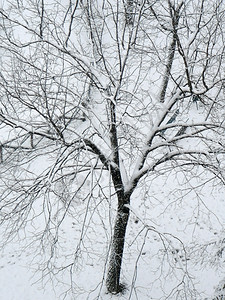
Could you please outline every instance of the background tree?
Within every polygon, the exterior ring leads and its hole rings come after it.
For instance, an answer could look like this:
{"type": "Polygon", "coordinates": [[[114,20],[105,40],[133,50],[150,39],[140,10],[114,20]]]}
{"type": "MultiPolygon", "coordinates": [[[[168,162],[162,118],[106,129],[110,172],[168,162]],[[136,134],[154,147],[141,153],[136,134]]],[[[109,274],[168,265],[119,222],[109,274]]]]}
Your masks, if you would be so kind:
{"type": "MultiPolygon", "coordinates": [[[[6,237],[11,237],[27,224],[42,216],[44,225],[34,237],[42,241],[44,247],[49,244],[49,254],[45,270],[56,270],[54,263],[60,238],[60,229],[66,217],[71,216],[81,224],[80,235],[72,262],[60,269],[70,268],[72,273],[75,261],[86,245],[84,241],[94,213],[103,201],[109,204],[111,214],[115,212],[113,229],[106,233],[110,251],[107,272],[106,285],[109,293],[119,293],[124,289],[120,277],[127,225],[131,211],[136,214],[132,204],[145,200],[135,192],[148,187],[148,178],[172,174],[188,178],[206,176],[205,181],[224,184],[223,162],[224,158],[224,75],[223,70],[224,48],[224,20],[223,1],[145,1],[86,1],[53,2],[49,0],[37,1],[5,1],[1,9],[1,49],[2,53],[0,90],[1,100],[1,224],[7,223],[6,237]],[[85,209],[81,212],[77,206],[78,201],[85,209]]],[[[139,218],[147,231],[152,230],[159,235],[164,245],[169,242],[169,237],[139,218]]],[[[108,221],[99,217],[104,228],[108,221]]]]}

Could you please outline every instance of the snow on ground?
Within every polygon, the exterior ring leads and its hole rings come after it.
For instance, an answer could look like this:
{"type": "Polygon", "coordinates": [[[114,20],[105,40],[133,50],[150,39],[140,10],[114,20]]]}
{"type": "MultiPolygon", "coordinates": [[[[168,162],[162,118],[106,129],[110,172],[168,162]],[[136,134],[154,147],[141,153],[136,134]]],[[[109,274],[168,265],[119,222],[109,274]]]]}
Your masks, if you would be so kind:
{"type": "MultiPolygon", "coordinates": [[[[106,300],[123,299],[142,300],[153,299],[194,299],[199,300],[210,299],[218,282],[225,278],[224,265],[224,254],[219,255],[219,251],[224,247],[224,191],[218,185],[206,187],[200,180],[192,179],[188,186],[180,175],[179,180],[184,186],[173,191],[175,178],[172,173],[165,179],[150,179],[148,188],[143,188],[133,196],[132,209],[128,230],[121,279],[128,289],[124,295],[107,295],[103,283],[103,277],[105,273],[105,256],[108,252],[109,234],[112,229],[107,221],[110,211],[108,204],[99,203],[97,211],[91,209],[92,218],[88,217],[86,229],[87,240],[81,247],[81,252],[78,256],[73,277],[74,287],[74,295],[65,292],[70,289],[70,279],[69,272],[63,272],[50,279],[47,275],[42,281],[32,284],[42,277],[41,272],[33,273],[42,267],[49,249],[46,245],[46,256],[40,257],[35,251],[38,243],[34,245],[26,244],[26,239],[12,242],[1,251],[0,270],[0,280],[1,284],[0,299],[9,300],[41,300],[64,299],[68,300],[75,299],[102,299],[106,300]],[[199,184],[196,194],[189,187],[199,184]],[[174,291],[180,290],[178,298],[174,291]],[[141,196],[144,201],[137,201],[141,196]],[[104,217],[102,225],[100,216],[104,217]]],[[[77,226],[80,221],[69,216],[65,220],[60,232],[60,247],[56,256],[55,265],[59,267],[74,260],[73,256],[76,250],[81,231],[77,226]]],[[[82,212],[82,204],[75,209],[82,212]]],[[[33,230],[28,228],[28,232],[33,230]]]]}
{"type": "Polygon", "coordinates": [[[19,250],[13,243],[2,253],[1,251],[0,262],[0,281],[1,285],[0,292],[0,299],[5,300],[50,300],[57,299],[51,287],[44,289],[37,284],[32,284],[33,271],[28,265],[26,260],[27,256],[18,255],[19,250]]]}

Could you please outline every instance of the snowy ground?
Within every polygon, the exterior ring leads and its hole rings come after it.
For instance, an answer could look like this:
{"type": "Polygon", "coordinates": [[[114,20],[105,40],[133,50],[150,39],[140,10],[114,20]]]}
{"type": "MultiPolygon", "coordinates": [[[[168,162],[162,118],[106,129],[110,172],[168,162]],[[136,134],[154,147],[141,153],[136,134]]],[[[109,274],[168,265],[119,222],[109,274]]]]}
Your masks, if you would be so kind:
{"type": "MultiPolygon", "coordinates": [[[[219,251],[224,247],[224,196],[223,191],[219,186],[213,187],[200,186],[197,194],[187,188],[183,193],[178,188],[174,196],[172,175],[164,184],[164,189],[159,186],[162,182],[155,180],[154,185],[150,186],[152,196],[150,201],[148,191],[142,188],[141,197],[145,197],[145,202],[141,204],[133,199],[131,216],[127,234],[127,240],[123,264],[122,281],[127,285],[128,289],[124,295],[112,296],[106,294],[102,283],[105,266],[105,257],[107,250],[108,233],[111,229],[104,220],[104,226],[100,226],[100,216],[103,210],[107,211],[106,205],[99,205],[99,210],[89,222],[87,235],[90,239],[85,245],[76,265],[76,270],[73,280],[77,285],[74,290],[74,295],[64,293],[70,289],[70,278],[67,272],[61,273],[54,278],[45,277],[43,281],[35,282],[42,277],[41,271],[36,272],[42,265],[45,258],[35,255],[37,244],[24,246],[25,240],[10,242],[8,246],[1,251],[0,274],[1,289],[0,294],[0,299],[9,300],[43,300],[64,299],[130,299],[134,300],[161,299],[194,299],[201,300],[210,298],[220,280],[225,277],[224,266],[224,254],[219,255],[219,251]],[[181,290],[177,297],[173,291],[181,290]],[[144,225],[153,226],[148,231],[144,225]],[[180,192],[180,200],[174,201],[176,195],[177,199],[180,192]],[[92,224],[91,220],[95,222],[95,230],[92,224]],[[103,227],[109,228],[108,232],[103,227]]],[[[67,260],[59,259],[65,254],[70,262],[80,234],[72,217],[68,217],[60,230],[61,242],[61,247],[56,256],[59,265],[67,260]]],[[[196,179],[191,184],[197,184],[196,179]]],[[[107,212],[104,216],[107,220],[107,212]]]]}

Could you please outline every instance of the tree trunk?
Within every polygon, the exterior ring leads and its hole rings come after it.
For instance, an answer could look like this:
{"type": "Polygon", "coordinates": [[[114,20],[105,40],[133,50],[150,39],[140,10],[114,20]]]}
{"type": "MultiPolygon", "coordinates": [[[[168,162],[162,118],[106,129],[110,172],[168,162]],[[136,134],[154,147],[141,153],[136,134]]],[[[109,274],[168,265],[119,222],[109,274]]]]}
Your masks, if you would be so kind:
{"type": "Polygon", "coordinates": [[[124,206],[125,203],[130,203],[126,201],[121,202],[123,203],[119,203],[117,214],[114,227],[113,240],[112,238],[111,252],[110,256],[108,272],[106,282],[107,290],[111,293],[116,294],[120,292],[124,289],[123,285],[120,284],[120,277],[121,269],[125,238],[126,230],[128,222],[129,216],[129,209],[125,207],[124,206]]]}

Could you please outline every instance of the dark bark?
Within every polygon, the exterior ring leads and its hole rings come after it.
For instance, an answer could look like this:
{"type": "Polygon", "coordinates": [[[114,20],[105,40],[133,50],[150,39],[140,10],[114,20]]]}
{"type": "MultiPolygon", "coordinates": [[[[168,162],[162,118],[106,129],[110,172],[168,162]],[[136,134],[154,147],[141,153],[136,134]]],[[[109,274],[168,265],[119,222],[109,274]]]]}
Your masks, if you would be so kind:
{"type": "Polygon", "coordinates": [[[134,17],[133,12],[134,1],[132,0],[127,0],[127,4],[125,16],[126,18],[126,24],[129,25],[133,25],[134,21],[134,17]]]}
{"type": "MultiPolygon", "coordinates": [[[[129,209],[125,205],[130,203],[130,197],[131,193],[127,194],[124,192],[124,188],[121,174],[120,169],[119,148],[117,132],[116,109],[116,105],[111,100],[110,105],[110,138],[112,150],[112,154],[114,164],[109,167],[113,183],[117,196],[118,203],[117,212],[114,228],[113,236],[112,240],[110,257],[109,261],[108,272],[107,276],[106,283],[107,288],[110,293],[116,294],[122,291],[123,287],[120,283],[120,277],[121,269],[125,238],[126,230],[128,222],[129,216],[129,209]]],[[[116,94],[113,99],[116,103],[116,94]]]]}
{"type": "Polygon", "coordinates": [[[172,28],[173,38],[169,48],[168,59],[166,67],[165,74],[163,78],[162,88],[160,94],[160,102],[164,103],[168,84],[171,72],[172,66],[174,59],[176,49],[177,39],[177,30],[179,22],[180,16],[180,11],[184,3],[184,1],[183,0],[175,11],[175,6],[174,8],[169,0],[168,2],[169,4],[170,14],[172,22],[172,28]]]}
{"type": "Polygon", "coordinates": [[[107,277],[106,282],[107,290],[111,293],[116,294],[123,291],[124,287],[120,282],[120,278],[122,261],[124,249],[124,244],[125,240],[126,230],[129,218],[129,209],[126,207],[124,207],[124,204],[129,204],[130,198],[124,196],[122,200],[120,194],[118,197],[118,209],[114,227],[114,231],[112,240],[110,257],[107,277]]]}

